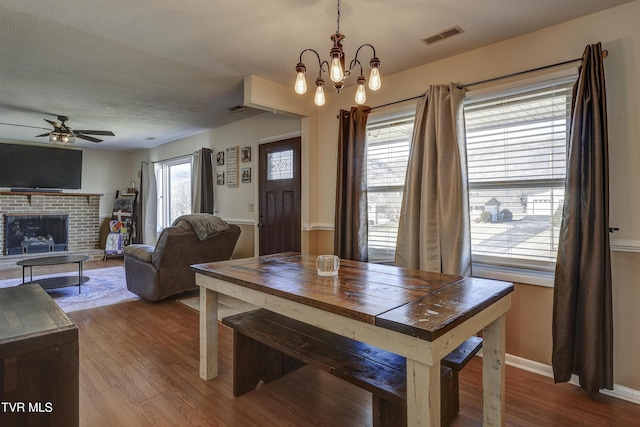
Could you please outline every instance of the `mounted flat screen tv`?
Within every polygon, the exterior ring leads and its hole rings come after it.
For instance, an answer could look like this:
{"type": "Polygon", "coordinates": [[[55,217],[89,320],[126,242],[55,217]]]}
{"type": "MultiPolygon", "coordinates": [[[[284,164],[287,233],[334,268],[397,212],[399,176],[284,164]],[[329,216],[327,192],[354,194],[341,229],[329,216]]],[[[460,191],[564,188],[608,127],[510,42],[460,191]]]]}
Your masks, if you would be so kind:
{"type": "Polygon", "coordinates": [[[37,189],[80,189],[82,174],[82,151],[78,150],[27,145],[8,144],[0,143],[0,187],[5,187],[22,190],[37,189]]]}

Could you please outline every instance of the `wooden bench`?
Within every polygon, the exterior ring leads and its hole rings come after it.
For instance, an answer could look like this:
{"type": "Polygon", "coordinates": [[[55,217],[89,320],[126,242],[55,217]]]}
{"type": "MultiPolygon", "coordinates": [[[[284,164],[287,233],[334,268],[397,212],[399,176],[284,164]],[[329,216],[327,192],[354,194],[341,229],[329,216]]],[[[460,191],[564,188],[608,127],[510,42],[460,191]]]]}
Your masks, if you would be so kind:
{"type": "MultiPolygon", "coordinates": [[[[221,319],[222,323],[234,329],[233,395],[239,396],[255,388],[259,382],[269,383],[306,364],[316,367],[372,393],[373,426],[406,426],[406,361],[404,357],[318,328],[263,309],[259,309],[221,319]]],[[[482,338],[472,337],[441,361],[441,426],[448,426],[457,415],[459,408],[458,385],[458,373],[481,347],[482,338]]]]}

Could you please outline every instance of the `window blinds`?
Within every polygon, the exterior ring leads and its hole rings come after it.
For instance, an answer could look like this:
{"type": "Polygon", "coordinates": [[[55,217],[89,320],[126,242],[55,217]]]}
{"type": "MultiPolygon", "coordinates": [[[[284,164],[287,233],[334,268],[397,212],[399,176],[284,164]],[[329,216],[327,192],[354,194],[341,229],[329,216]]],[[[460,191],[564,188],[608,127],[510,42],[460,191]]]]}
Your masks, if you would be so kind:
{"type": "Polygon", "coordinates": [[[464,106],[470,197],[472,248],[474,262],[548,270],[553,269],[557,248],[557,238],[564,195],[564,184],[572,89],[575,75],[563,78],[467,98],[464,106]]]}

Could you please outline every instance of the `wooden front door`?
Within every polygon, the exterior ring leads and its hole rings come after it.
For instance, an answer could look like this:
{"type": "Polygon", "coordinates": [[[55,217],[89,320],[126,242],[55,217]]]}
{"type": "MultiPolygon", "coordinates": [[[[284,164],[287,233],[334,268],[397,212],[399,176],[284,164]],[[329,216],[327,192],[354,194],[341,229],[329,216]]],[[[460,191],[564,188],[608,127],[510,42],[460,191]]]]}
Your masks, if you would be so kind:
{"type": "Polygon", "coordinates": [[[300,157],[301,137],[259,145],[259,255],[290,251],[300,251],[301,245],[301,162],[300,157]]]}

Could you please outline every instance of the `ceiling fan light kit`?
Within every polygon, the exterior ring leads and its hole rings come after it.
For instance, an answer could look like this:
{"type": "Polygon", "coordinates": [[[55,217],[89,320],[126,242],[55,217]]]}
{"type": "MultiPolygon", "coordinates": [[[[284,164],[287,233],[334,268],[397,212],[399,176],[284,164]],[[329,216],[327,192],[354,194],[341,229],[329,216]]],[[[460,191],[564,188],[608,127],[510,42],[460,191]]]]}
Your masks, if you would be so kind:
{"type": "Polygon", "coordinates": [[[307,87],[305,75],[306,71],[306,67],[302,60],[303,54],[308,51],[315,53],[318,61],[319,72],[318,77],[315,81],[316,89],[314,100],[316,105],[321,106],[325,103],[324,88],[325,81],[322,77],[323,72],[329,75],[335,89],[339,94],[344,85],[344,79],[350,76],[351,73],[358,65],[360,69],[360,74],[357,79],[357,88],[355,98],[356,104],[361,105],[366,101],[366,96],[365,85],[367,81],[363,74],[363,70],[362,63],[358,60],[358,55],[363,47],[371,47],[374,56],[370,59],[369,64],[371,71],[369,79],[369,88],[373,91],[380,89],[381,85],[380,72],[379,74],[380,61],[376,55],[375,48],[370,44],[363,44],[357,50],[354,59],[349,63],[349,67],[345,69],[345,57],[342,45],[345,36],[340,33],[340,0],[337,1],[337,26],[336,33],[330,37],[333,42],[333,46],[330,51],[330,61],[322,61],[317,51],[313,49],[304,49],[300,54],[299,62],[296,66],[296,70],[297,74],[294,86],[295,93],[302,94],[307,92],[307,87]]]}
{"type": "Polygon", "coordinates": [[[36,136],[41,137],[48,136],[49,142],[61,145],[74,145],[77,137],[78,138],[97,143],[104,141],[102,140],[88,135],[96,135],[115,136],[114,132],[108,131],[82,130],[74,130],[67,126],[65,122],[69,120],[69,117],[65,116],[57,116],[60,123],[45,119],[43,119],[54,127],[53,131],[36,136]]]}
{"type": "Polygon", "coordinates": [[[49,135],[49,142],[58,144],[63,145],[71,145],[75,144],[75,135],[52,131],[49,135]]]}

